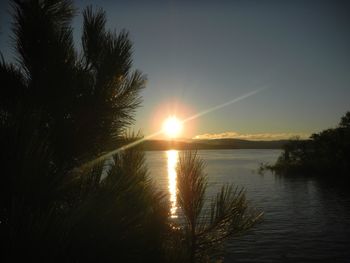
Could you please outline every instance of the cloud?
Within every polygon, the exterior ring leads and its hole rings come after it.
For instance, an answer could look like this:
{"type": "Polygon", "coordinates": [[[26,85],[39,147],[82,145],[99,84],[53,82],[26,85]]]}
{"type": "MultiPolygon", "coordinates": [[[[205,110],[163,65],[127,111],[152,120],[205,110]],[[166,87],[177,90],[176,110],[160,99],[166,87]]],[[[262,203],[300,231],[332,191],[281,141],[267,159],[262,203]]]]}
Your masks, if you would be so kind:
{"type": "Polygon", "coordinates": [[[231,131],[227,131],[229,132],[217,133],[207,133],[194,136],[193,139],[226,139],[231,138],[248,140],[259,141],[263,141],[280,140],[289,139],[295,137],[300,137],[301,139],[305,139],[309,138],[310,134],[304,133],[251,133],[253,134],[245,133],[239,133],[231,131]]]}

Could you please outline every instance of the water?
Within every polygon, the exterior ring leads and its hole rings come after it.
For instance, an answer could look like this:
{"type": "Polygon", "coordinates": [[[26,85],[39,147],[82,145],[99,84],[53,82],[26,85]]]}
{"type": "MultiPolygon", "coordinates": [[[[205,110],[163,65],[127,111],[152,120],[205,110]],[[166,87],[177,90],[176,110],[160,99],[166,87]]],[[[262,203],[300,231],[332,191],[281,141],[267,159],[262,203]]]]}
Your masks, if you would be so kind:
{"type": "MultiPolygon", "coordinates": [[[[227,247],[227,254],[224,262],[350,262],[350,195],[345,187],[333,186],[327,182],[301,177],[281,177],[268,173],[261,175],[256,172],[260,162],[274,162],[280,154],[280,150],[202,150],[197,153],[207,162],[206,171],[209,183],[208,194],[213,195],[223,183],[234,183],[245,188],[247,192],[247,197],[251,205],[264,213],[264,220],[243,236],[235,238],[229,241],[227,247]]],[[[178,212],[175,193],[176,185],[176,173],[174,169],[178,158],[179,151],[153,151],[146,154],[151,176],[159,188],[169,193],[172,217],[176,217],[178,212]]]]}

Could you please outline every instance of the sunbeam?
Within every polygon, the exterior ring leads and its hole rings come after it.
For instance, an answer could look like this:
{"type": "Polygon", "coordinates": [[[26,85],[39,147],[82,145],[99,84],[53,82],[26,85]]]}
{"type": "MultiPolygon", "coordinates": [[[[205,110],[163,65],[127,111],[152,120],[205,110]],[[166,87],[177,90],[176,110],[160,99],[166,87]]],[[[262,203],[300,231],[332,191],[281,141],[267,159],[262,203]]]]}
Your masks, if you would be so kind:
{"type": "MultiPolygon", "coordinates": [[[[260,92],[269,88],[265,86],[263,87],[250,92],[231,100],[204,110],[198,113],[188,117],[181,121],[181,124],[183,124],[195,119],[196,119],[205,115],[230,105],[243,100],[260,92]]],[[[103,155],[81,166],[80,169],[85,168],[87,168],[94,165],[99,162],[108,158],[120,152],[135,146],[146,140],[150,139],[164,132],[163,130],[159,130],[159,131],[144,137],[129,144],[123,146],[117,149],[103,155]]]]}
{"type": "Polygon", "coordinates": [[[267,89],[267,87],[263,87],[245,94],[241,96],[226,102],[212,107],[208,109],[206,109],[183,120],[183,123],[185,123],[192,120],[200,117],[207,114],[225,107],[242,100],[258,93],[262,91],[267,89]]]}

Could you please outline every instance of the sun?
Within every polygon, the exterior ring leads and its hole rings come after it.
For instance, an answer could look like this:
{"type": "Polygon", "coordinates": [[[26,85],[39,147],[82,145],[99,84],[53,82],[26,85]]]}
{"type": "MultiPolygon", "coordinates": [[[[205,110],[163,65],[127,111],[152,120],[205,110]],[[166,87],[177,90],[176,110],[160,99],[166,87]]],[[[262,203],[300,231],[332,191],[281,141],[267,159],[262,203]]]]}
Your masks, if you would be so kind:
{"type": "Polygon", "coordinates": [[[170,138],[175,138],[179,136],[181,132],[183,127],[182,123],[179,119],[174,116],[169,116],[163,123],[163,132],[170,138]]]}

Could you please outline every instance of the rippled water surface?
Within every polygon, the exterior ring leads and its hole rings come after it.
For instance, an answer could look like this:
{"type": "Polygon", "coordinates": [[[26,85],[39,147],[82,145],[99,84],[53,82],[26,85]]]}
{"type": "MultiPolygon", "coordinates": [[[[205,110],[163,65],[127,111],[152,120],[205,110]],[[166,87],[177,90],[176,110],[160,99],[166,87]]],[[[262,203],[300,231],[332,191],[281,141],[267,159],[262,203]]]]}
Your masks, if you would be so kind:
{"type": "MultiPolygon", "coordinates": [[[[264,221],[243,236],[230,240],[227,249],[227,254],[224,262],[350,262],[350,191],[345,187],[333,186],[332,184],[302,177],[279,177],[269,173],[261,175],[256,172],[260,162],[268,162],[273,163],[279,155],[280,150],[202,150],[197,153],[207,162],[206,171],[208,175],[209,186],[208,195],[214,194],[223,183],[234,183],[245,188],[251,205],[264,212],[264,221]]],[[[171,203],[171,215],[176,218],[178,212],[175,193],[176,185],[176,172],[174,168],[180,151],[153,151],[146,154],[150,174],[160,189],[169,193],[169,199],[171,203]]]]}

